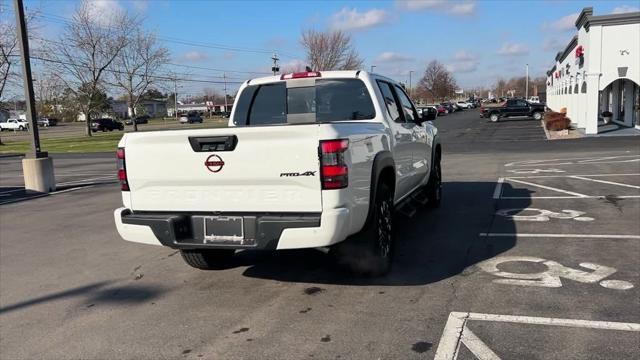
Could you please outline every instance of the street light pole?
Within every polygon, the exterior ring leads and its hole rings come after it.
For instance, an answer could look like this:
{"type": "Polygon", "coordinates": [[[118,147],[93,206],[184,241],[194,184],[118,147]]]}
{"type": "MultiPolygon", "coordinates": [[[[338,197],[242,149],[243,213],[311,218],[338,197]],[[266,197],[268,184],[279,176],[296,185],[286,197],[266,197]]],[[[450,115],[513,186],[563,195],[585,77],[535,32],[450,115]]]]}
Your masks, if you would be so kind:
{"type": "Polygon", "coordinates": [[[415,71],[411,70],[409,72],[409,96],[411,99],[412,95],[412,73],[415,71]]]}
{"type": "Polygon", "coordinates": [[[46,152],[41,151],[35,104],[33,85],[30,62],[28,35],[22,0],[14,0],[14,4],[16,20],[16,28],[18,32],[19,45],[22,57],[22,69],[24,85],[24,89],[27,111],[27,121],[29,122],[32,144],[31,153],[26,156],[22,161],[25,190],[31,190],[45,193],[55,190],[55,180],[53,168],[53,162],[46,152]]]}
{"type": "Polygon", "coordinates": [[[530,65],[526,64],[526,77],[525,94],[525,100],[528,99],[528,92],[529,74],[529,66],[530,65]]]}

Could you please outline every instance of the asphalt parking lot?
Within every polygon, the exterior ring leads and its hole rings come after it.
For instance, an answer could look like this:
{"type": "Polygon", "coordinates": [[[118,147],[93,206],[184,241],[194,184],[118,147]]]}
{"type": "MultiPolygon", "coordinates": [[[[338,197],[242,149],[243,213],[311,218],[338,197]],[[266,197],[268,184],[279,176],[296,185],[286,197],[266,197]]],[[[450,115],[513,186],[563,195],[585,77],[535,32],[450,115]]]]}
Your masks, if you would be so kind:
{"type": "Polygon", "coordinates": [[[619,138],[546,141],[538,121],[520,120],[491,124],[471,110],[436,119],[443,142],[444,205],[438,210],[419,208],[410,216],[400,216],[396,257],[391,274],[378,279],[354,278],[336,269],[324,251],[241,252],[226,270],[203,272],[187,267],[174,250],[123,242],[115,231],[111,212],[122,203],[115,179],[115,164],[112,154],[54,156],[58,182],[67,183],[62,192],[38,198],[21,195],[20,158],[0,158],[0,358],[16,359],[107,358],[266,359],[637,359],[640,355],[640,148],[637,138],[619,138]]]}

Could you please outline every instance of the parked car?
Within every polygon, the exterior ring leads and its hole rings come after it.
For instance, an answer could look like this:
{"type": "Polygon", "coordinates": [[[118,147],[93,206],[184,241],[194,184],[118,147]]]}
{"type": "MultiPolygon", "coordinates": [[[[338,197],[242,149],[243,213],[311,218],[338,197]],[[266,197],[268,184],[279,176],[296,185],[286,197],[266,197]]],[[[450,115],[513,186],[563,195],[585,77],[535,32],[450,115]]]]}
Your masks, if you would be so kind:
{"type": "Polygon", "coordinates": [[[203,123],[203,119],[202,118],[199,114],[195,113],[191,113],[189,114],[180,116],[179,119],[179,123],[183,123],[182,124],[186,123],[190,124],[195,123],[203,123]]]}
{"type": "Polygon", "coordinates": [[[91,127],[92,132],[103,131],[124,130],[124,126],[122,122],[115,120],[107,118],[98,119],[92,120],[91,127]]]}
{"type": "Polygon", "coordinates": [[[287,74],[256,79],[241,86],[227,128],[176,131],[126,133],[121,140],[117,153],[119,177],[124,205],[113,212],[117,230],[124,240],[179,249],[186,264],[199,269],[218,269],[238,249],[259,249],[272,250],[329,247],[339,263],[358,273],[381,275],[389,270],[393,253],[394,208],[417,191],[423,192],[428,206],[438,207],[441,200],[441,147],[437,129],[431,122],[435,117],[432,107],[423,109],[426,116],[421,117],[404,89],[395,80],[362,71],[324,71],[287,74]]]}
{"type": "Polygon", "coordinates": [[[484,118],[488,118],[493,122],[497,122],[500,118],[524,116],[533,118],[536,120],[541,120],[544,114],[545,106],[541,104],[534,104],[522,99],[510,99],[498,106],[484,106],[480,108],[480,116],[484,118]]]}
{"type": "Polygon", "coordinates": [[[9,118],[4,122],[0,122],[0,131],[11,130],[25,131],[28,130],[29,126],[28,122],[22,119],[9,118]]]}
{"type": "Polygon", "coordinates": [[[436,105],[437,112],[438,116],[443,116],[449,113],[448,112],[448,111],[444,106],[440,105],[436,105]]]}
{"type": "Polygon", "coordinates": [[[529,102],[532,103],[539,104],[540,102],[540,100],[538,96],[532,96],[529,98],[529,102]]]}
{"type": "Polygon", "coordinates": [[[451,103],[445,102],[444,102],[439,105],[443,106],[446,109],[448,113],[452,113],[456,111],[456,107],[454,107],[451,103]]]}
{"type": "Polygon", "coordinates": [[[43,118],[38,119],[37,122],[38,126],[43,127],[56,126],[58,122],[58,119],[54,118],[43,117],[43,118]]]}
{"type": "Polygon", "coordinates": [[[136,118],[126,120],[125,123],[127,125],[133,125],[134,121],[137,124],[148,124],[148,121],[151,117],[148,115],[141,115],[141,116],[134,117],[136,118]]]}
{"type": "Polygon", "coordinates": [[[469,109],[473,108],[473,104],[469,102],[463,101],[459,101],[455,104],[457,105],[463,109],[469,109]]]}

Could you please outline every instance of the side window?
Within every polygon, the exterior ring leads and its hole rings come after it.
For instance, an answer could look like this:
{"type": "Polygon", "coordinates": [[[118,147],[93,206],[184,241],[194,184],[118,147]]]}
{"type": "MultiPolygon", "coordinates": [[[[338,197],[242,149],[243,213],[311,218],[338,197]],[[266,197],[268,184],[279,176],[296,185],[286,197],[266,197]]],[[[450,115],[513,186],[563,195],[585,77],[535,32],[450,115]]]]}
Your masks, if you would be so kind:
{"type": "Polygon", "coordinates": [[[517,106],[522,107],[526,107],[527,105],[527,103],[526,102],[522,100],[518,100],[517,102],[517,106]]]}
{"type": "Polygon", "coordinates": [[[418,115],[410,100],[403,90],[399,86],[395,85],[396,92],[401,103],[405,116],[406,121],[415,123],[418,119],[418,115]]]}
{"type": "Polygon", "coordinates": [[[247,120],[247,124],[254,125],[261,125],[286,123],[286,87],[284,83],[269,85],[263,85],[259,87],[254,97],[247,120]]]}
{"type": "Polygon", "coordinates": [[[401,115],[398,104],[397,104],[390,84],[382,81],[378,81],[378,85],[384,99],[386,107],[391,118],[395,122],[401,123],[404,122],[401,115]]]}

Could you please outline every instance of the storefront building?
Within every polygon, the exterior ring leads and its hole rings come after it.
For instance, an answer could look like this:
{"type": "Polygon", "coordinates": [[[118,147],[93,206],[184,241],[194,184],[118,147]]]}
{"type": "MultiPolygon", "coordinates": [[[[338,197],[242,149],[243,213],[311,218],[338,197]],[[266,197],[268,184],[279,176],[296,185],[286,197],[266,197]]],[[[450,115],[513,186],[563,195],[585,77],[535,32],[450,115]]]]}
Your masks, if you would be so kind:
{"type": "Polygon", "coordinates": [[[578,33],[574,36],[565,49],[556,55],[554,67],[547,72],[547,107],[556,112],[566,107],[567,115],[575,127],[583,129],[586,134],[597,134],[602,127],[609,122],[620,126],[640,129],[640,12],[595,16],[590,6],[583,9],[575,23],[578,33]]]}

